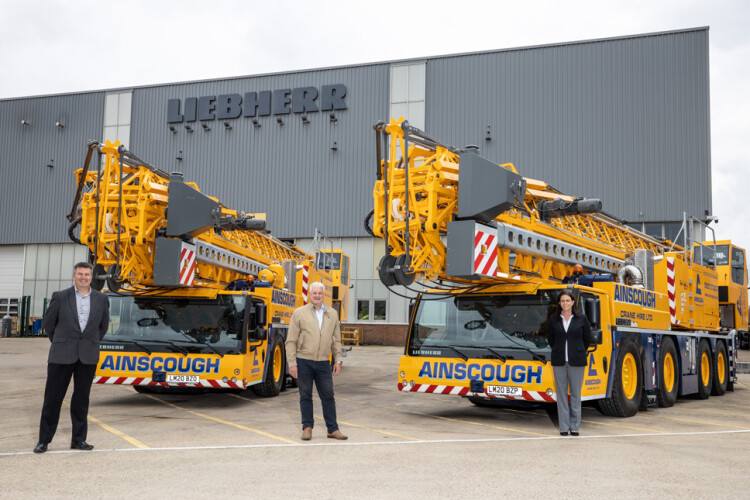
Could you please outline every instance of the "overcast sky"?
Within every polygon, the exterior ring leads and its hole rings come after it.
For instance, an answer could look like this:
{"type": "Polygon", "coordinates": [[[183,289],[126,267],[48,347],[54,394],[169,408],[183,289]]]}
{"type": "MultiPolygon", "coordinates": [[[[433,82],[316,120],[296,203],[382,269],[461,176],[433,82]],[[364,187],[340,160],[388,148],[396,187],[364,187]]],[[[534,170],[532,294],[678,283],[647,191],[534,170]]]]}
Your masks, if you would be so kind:
{"type": "Polygon", "coordinates": [[[718,238],[729,238],[750,249],[750,210],[748,201],[750,144],[750,0],[689,0],[445,1],[289,1],[99,0],[0,0],[0,98],[38,95],[217,78],[563,42],[709,26],[713,195],[713,212],[721,221],[716,227],[718,238]]]}

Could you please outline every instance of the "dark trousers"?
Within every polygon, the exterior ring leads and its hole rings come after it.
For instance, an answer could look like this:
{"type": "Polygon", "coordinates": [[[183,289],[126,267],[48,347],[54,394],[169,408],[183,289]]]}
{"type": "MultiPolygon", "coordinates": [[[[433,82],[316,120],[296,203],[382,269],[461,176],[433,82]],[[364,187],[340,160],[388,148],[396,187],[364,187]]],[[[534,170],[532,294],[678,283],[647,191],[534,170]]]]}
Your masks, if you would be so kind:
{"type": "Polygon", "coordinates": [[[298,374],[298,383],[300,398],[300,406],[302,417],[302,427],[314,427],[312,388],[314,382],[322,404],[323,414],[328,433],[338,430],[334,396],[332,370],[329,361],[313,361],[297,358],[298,374]]]}
{"type": "Polygon", "coordinates": [[[73,364],[62,364],[48,363],[48,371],[39,431],[39,442],[48,443],[52,441],[58,425],[62,403],[72,377],[74,381],[74,389],[71,400],[70,410],[72,426],[72,442],[85,441],[87,437],[87,417],[91,384],[95,375],[96,364],[84,364],[78,361],[73,364]]]}
{"type": "Polygon", "coordinates": [[[572,366],[567,363],[563,366],[553,366],[553,373],[555,381],[559,426],[561,432],[574,431],[578,432],[581,420],[581,393],[586,366],[572,366]],[[568,389],[570,396],[570,400],[568,403],[568,389]]]}

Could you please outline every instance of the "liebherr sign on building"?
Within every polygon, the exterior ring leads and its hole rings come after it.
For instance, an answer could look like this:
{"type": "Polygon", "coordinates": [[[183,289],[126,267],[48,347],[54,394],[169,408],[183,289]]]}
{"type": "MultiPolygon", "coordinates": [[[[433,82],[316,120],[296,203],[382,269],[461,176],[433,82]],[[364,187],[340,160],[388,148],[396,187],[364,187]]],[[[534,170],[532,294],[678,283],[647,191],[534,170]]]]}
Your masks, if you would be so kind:
{"type": "Polygon", "coordinates": [[[345,99],[348,90],[344,84],[333,84],[316,87],[303,87],[291,89],[281,89],[256,92],[247,92],[243,95],[236,93],[213,96],[190,97],[183,99],[169,99],[167,106],[167,120],[169,124],[187,122],[234,119],[243,116],[249,118],[260,116],[311,113],[323,111],[347,110],[345,99]]]}

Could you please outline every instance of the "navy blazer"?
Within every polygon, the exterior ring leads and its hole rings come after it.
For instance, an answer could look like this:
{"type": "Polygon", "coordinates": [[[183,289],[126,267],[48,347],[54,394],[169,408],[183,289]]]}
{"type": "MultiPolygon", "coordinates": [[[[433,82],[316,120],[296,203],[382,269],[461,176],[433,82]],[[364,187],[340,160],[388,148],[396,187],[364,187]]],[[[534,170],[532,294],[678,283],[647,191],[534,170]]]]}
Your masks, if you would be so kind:
{"type": "Polygon", "coordinates": [[[567,339],[568,351],[568,364],[572,366],[587,366],[587,350],[593,339],[590,323],[585,315],[575,316],[572,317],[567,332],[565,331],[562,320],[559,314],[554,314],[550,319],[547,331],[548,342],[551,348],[551,361],[553,366],[565,366],[565,347],[567,339]]]}
{"type": "Polygon", "coordinates": [[[76,304],[75,287],[70,288],[53,293],[44,320],[44,328],[51,342],[48,359],[48,363],[63,364],[73,364],[79,360],[85,364],[97,364],[99,360],[99,343],[107,331],[109,323],[109,305],[108,298],[101,292],[91,289],[89,320],[82,332],[80,328],[76,304]]]}

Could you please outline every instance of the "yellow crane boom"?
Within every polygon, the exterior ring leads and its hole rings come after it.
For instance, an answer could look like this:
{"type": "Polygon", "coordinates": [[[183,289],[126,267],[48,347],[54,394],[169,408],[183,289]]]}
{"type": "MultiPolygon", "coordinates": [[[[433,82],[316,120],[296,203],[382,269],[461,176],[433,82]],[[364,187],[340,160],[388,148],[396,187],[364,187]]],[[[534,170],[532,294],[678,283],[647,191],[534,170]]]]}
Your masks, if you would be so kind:
{"type": "MultiPolygon", "coordinates": [[[[473,148],[459,149],[440,144],[404,121],[392,120],[388,125],[380,121],[375,126],[378,155],[377,180],[373,191],[374,203],[372,233],[386,241],[386,254],[381,262],[380,276],[386,285],[410,285],[415,278],[460,281],[474,284],[483,281],[449,273],[450,261],[445,246],[450,244],[449,225],[455,221],[476,220],[496,229],[499,241],[495,265],[484,281],[490,283],[505,280],[523,280],[527,277],[562,280],[576,263],[594,271],[613,272],[636,250],[649,250],[655,255],[683,249],[666,240],[659,240],[629,227],[611,216],[600,213],[601,201],[570,197],[542,181],[521,177],[511,163],[496,165],[480,157],[473,148]],[[488,196],[496,201],[484,202],[488,196]]],[[[485,248],[478,242],[478,253],[485,248]]]]}
{"type": "Polygon", "coordinates": [[[71,223],[69,234],[73,240],[88,246],[97,265],[95,285],[102,287],[105,278],[111,290],[143,291],[161,287],[194,287],[217,290],[224,289],[231,282],[257,275],[267,269],[273,270],[285,261],[313,260],[312,256],[271,236],[265,229],[265,214],[249,214],[224,207],[214,198],[202,194],[194,183],[184,183],[181,173],[169,175],[139,159],[118,143],[90,143],[84,167],[76,171],[78,190],[69,218],[71,223]],[[89,168],[95,152],[105,156],[98,169],[89,168]],[[80,224],[80,236],[76,238],[73,231],[80,224]]]}

